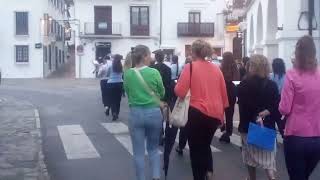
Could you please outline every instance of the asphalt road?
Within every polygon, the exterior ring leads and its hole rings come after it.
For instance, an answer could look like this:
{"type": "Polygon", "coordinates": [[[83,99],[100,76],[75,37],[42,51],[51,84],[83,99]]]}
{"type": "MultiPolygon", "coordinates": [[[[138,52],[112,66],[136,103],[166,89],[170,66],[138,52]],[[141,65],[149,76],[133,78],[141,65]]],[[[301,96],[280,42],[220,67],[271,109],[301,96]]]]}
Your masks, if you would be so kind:
{"type": "MultiPolygon", "coordinates": [[[[93,80],[49,79],[51,80],[4,80],[0,88],[0,97],[13,97],[30,102],[39,108],[42,129],[44,154],[49,173],[53,180],[135,180],[132,158],[130,151],[130,143],[126,128],[128,116],[128,106],[125,98],[122,102],[119,124],[112,124],[111,120],[104,115],[100,97],[99,81],[93,80]]],[[[220,152],[213,152],[215,173],[215,178],[223,180],[244,180],[246,177],[246,170],[241,159],[240,149],[237,145],[237,132],[233,143],[228,145],[219,143],[216,137],[211,144],[220,152]]],[[[171,156],[171,166],[169,172],[169,180],[173,179],[192,180],[192,174],[187,149],[184,157],[179,157],[174,151],[171,156]]],[[[280,143],[278,147],[277,165],[278,169],[277,174],[280,180],[288,180],[284,161],[282,144],[280,143]]],[[[318,167],[310,180],[320,180],[320,167],[318,167]]],[[[259,170],[258,174],[259,180],[267,179],[264,174],[264,170],[259,170]]],[[[235,122],[238,119],[236,114],[235,122]]],[[[151,180],[150,175],[146,176],[151,180]]]]}

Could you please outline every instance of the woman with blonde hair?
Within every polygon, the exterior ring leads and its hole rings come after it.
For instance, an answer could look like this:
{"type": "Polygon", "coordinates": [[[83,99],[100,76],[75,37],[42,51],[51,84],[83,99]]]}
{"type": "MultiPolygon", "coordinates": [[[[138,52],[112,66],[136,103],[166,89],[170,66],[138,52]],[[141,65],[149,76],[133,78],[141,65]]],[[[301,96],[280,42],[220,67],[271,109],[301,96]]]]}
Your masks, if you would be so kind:
{"type": "Polygon", "coordinates": [[[295,52],[294,68],[287,72],[284,82],[279,109],[282,115],[287,117],[284,142],[284,151],[287,169],[289,174],[290,180],[308,180],[310,176],[320,160],[320,95],[320,70],[317,63],[316,54],[316,49],[312,36],[304,36],[297,41],[295,52]]]}
{"type": "Polygon", "coordinates": [[[175,88],[175,92],[178,97],[183,98],[186,96],[189,90],[191,91],[191,97],[188,117],[188,121],[185,128],[190,149],[190,156],[194,180],[211,180],[213,175],[213,163],[210,145],[215,132],[223,121],[224,117],[224,109],[228,107],[228,100],[224,78],[220,68],[206,60],[207,58],[212,56],[212,47],[206,41],[198,40],[192,44],[193,61],[185,66],[175,88]]]}
{"type": "Polygon", "coordinates": [[[252,55],[249,62],[249,67],[248,76],[242,81],[238,87],[239,109],[240,117],[239,132],[241,133],[242,141],[242,156],[244,164],[247,166],[249,176],[248,180],[256,180],[256,168],[260,168],[265,169],[269,180],[275,180],[276,162],[276,149],[269,151],[247,143],[247,136],[249,129],[249,123],[257,123],[271,129],[275,129],[275,120],[272,116],[277,113],[277,109],[279,101],[278,89],[276,84],[271,80],[269,79],[270,65],[267,58],[262,55],[252,55]]]}
{"type": "Polygon", "coordinates": [[[160,73],[155,69],[149,67],[151,59],[149,48],[143,45],[137,45],[132,52],[132,59],[136,66],[124,72],[124,87],[127,94],[130,108],[129,120],[129,127],[133,150],[133,157],[136,170],[136,180],[145,180],[145,143],[150,161],[153,180],[160,180],[160,172],[161,170],[160,165],[159,142],[162,123],[162,117],[158,100],[164,97],[165,92],[160,73]],[[157,95],[157,98],[153,97],[157,95]]]}

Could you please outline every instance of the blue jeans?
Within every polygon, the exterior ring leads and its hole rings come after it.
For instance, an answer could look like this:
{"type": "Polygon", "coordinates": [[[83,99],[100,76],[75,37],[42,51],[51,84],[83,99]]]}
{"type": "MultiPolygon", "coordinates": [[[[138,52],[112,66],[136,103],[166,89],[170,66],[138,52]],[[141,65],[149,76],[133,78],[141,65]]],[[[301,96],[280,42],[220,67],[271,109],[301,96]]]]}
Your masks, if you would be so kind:
{"type": "Polygon", "coordinates": [[[137,180],[145,180],[145,140],[146,142],[146,146],[150,161],[152,173],[152,178],[156,179],[160,179],[160,161],[159,144],[159,140],[161,131],[162,123],[162,118],[160,108],[131,107],[130,109],[129,124],[130,134],[132,142],[133,148],[134,164],[135,164],[137,180]]]}

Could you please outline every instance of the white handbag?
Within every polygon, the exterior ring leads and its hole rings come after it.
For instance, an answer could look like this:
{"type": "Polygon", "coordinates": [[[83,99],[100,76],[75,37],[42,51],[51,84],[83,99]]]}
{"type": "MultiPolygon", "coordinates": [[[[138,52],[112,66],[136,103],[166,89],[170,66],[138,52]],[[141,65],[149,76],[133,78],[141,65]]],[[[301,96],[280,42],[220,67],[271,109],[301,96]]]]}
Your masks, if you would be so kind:
{"type": "Polygon", "coordinates": [[[187,94],[184,98],[178,98],[175,104],[174,108],[171,113],[169,120],[170,125],[172,125],[176,127],[183,127],[187,124],[188,120],[189,106],[190,106],[191,92],[190,93],[191,86],[192,68],[192,62],[190,65],[190,86],[189,90],[187,94]]]}

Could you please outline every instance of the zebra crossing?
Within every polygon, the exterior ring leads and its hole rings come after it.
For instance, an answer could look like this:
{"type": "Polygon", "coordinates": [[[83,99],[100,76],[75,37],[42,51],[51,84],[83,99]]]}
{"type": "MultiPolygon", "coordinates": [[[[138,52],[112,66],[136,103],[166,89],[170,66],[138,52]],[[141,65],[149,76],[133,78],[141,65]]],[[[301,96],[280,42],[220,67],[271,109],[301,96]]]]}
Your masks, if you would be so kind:
{"type": "MultiPolygon", "coordinates": [[[[74,125],[65,125],[57,126],[58,131],[64,150],[66,156],[68,160],[85,159],[101,158],[99,153],[82,127],[78,124],[74,125]]],[[[129,133],[129,128],[125,123],[121,122],[113,122],[111,123],[101,123],[100,126],[101,126],[118,141],[118,142],[132,157],[133,152],[131,139],[129,133]]],[[[232,144],[238,147],[241,147],[241,138],[238,134],[233,134],[230,138],[232,144]]],[[[212,153],[220,153],[224,151],[213,145],[211,146],[212,153]]],[[[223,133],[217,130],[215,134],[215,138],[220,138],[223,133]]],[[[282,144],[282,138],[278,137],[278,142],[282,144]]],[[[236,127],[238,123],[236,121],[233,126],[236,127]]],[[[188,152],[189,148],[187,144],[186,149],[188,152]]],[[[178,143],[178,135],[175,142],[178,143]]],[[[161,155],[164,152],[160,151],[161,155]]],[[[144,153],[147,155],[147,152],[144,153]]]]}

